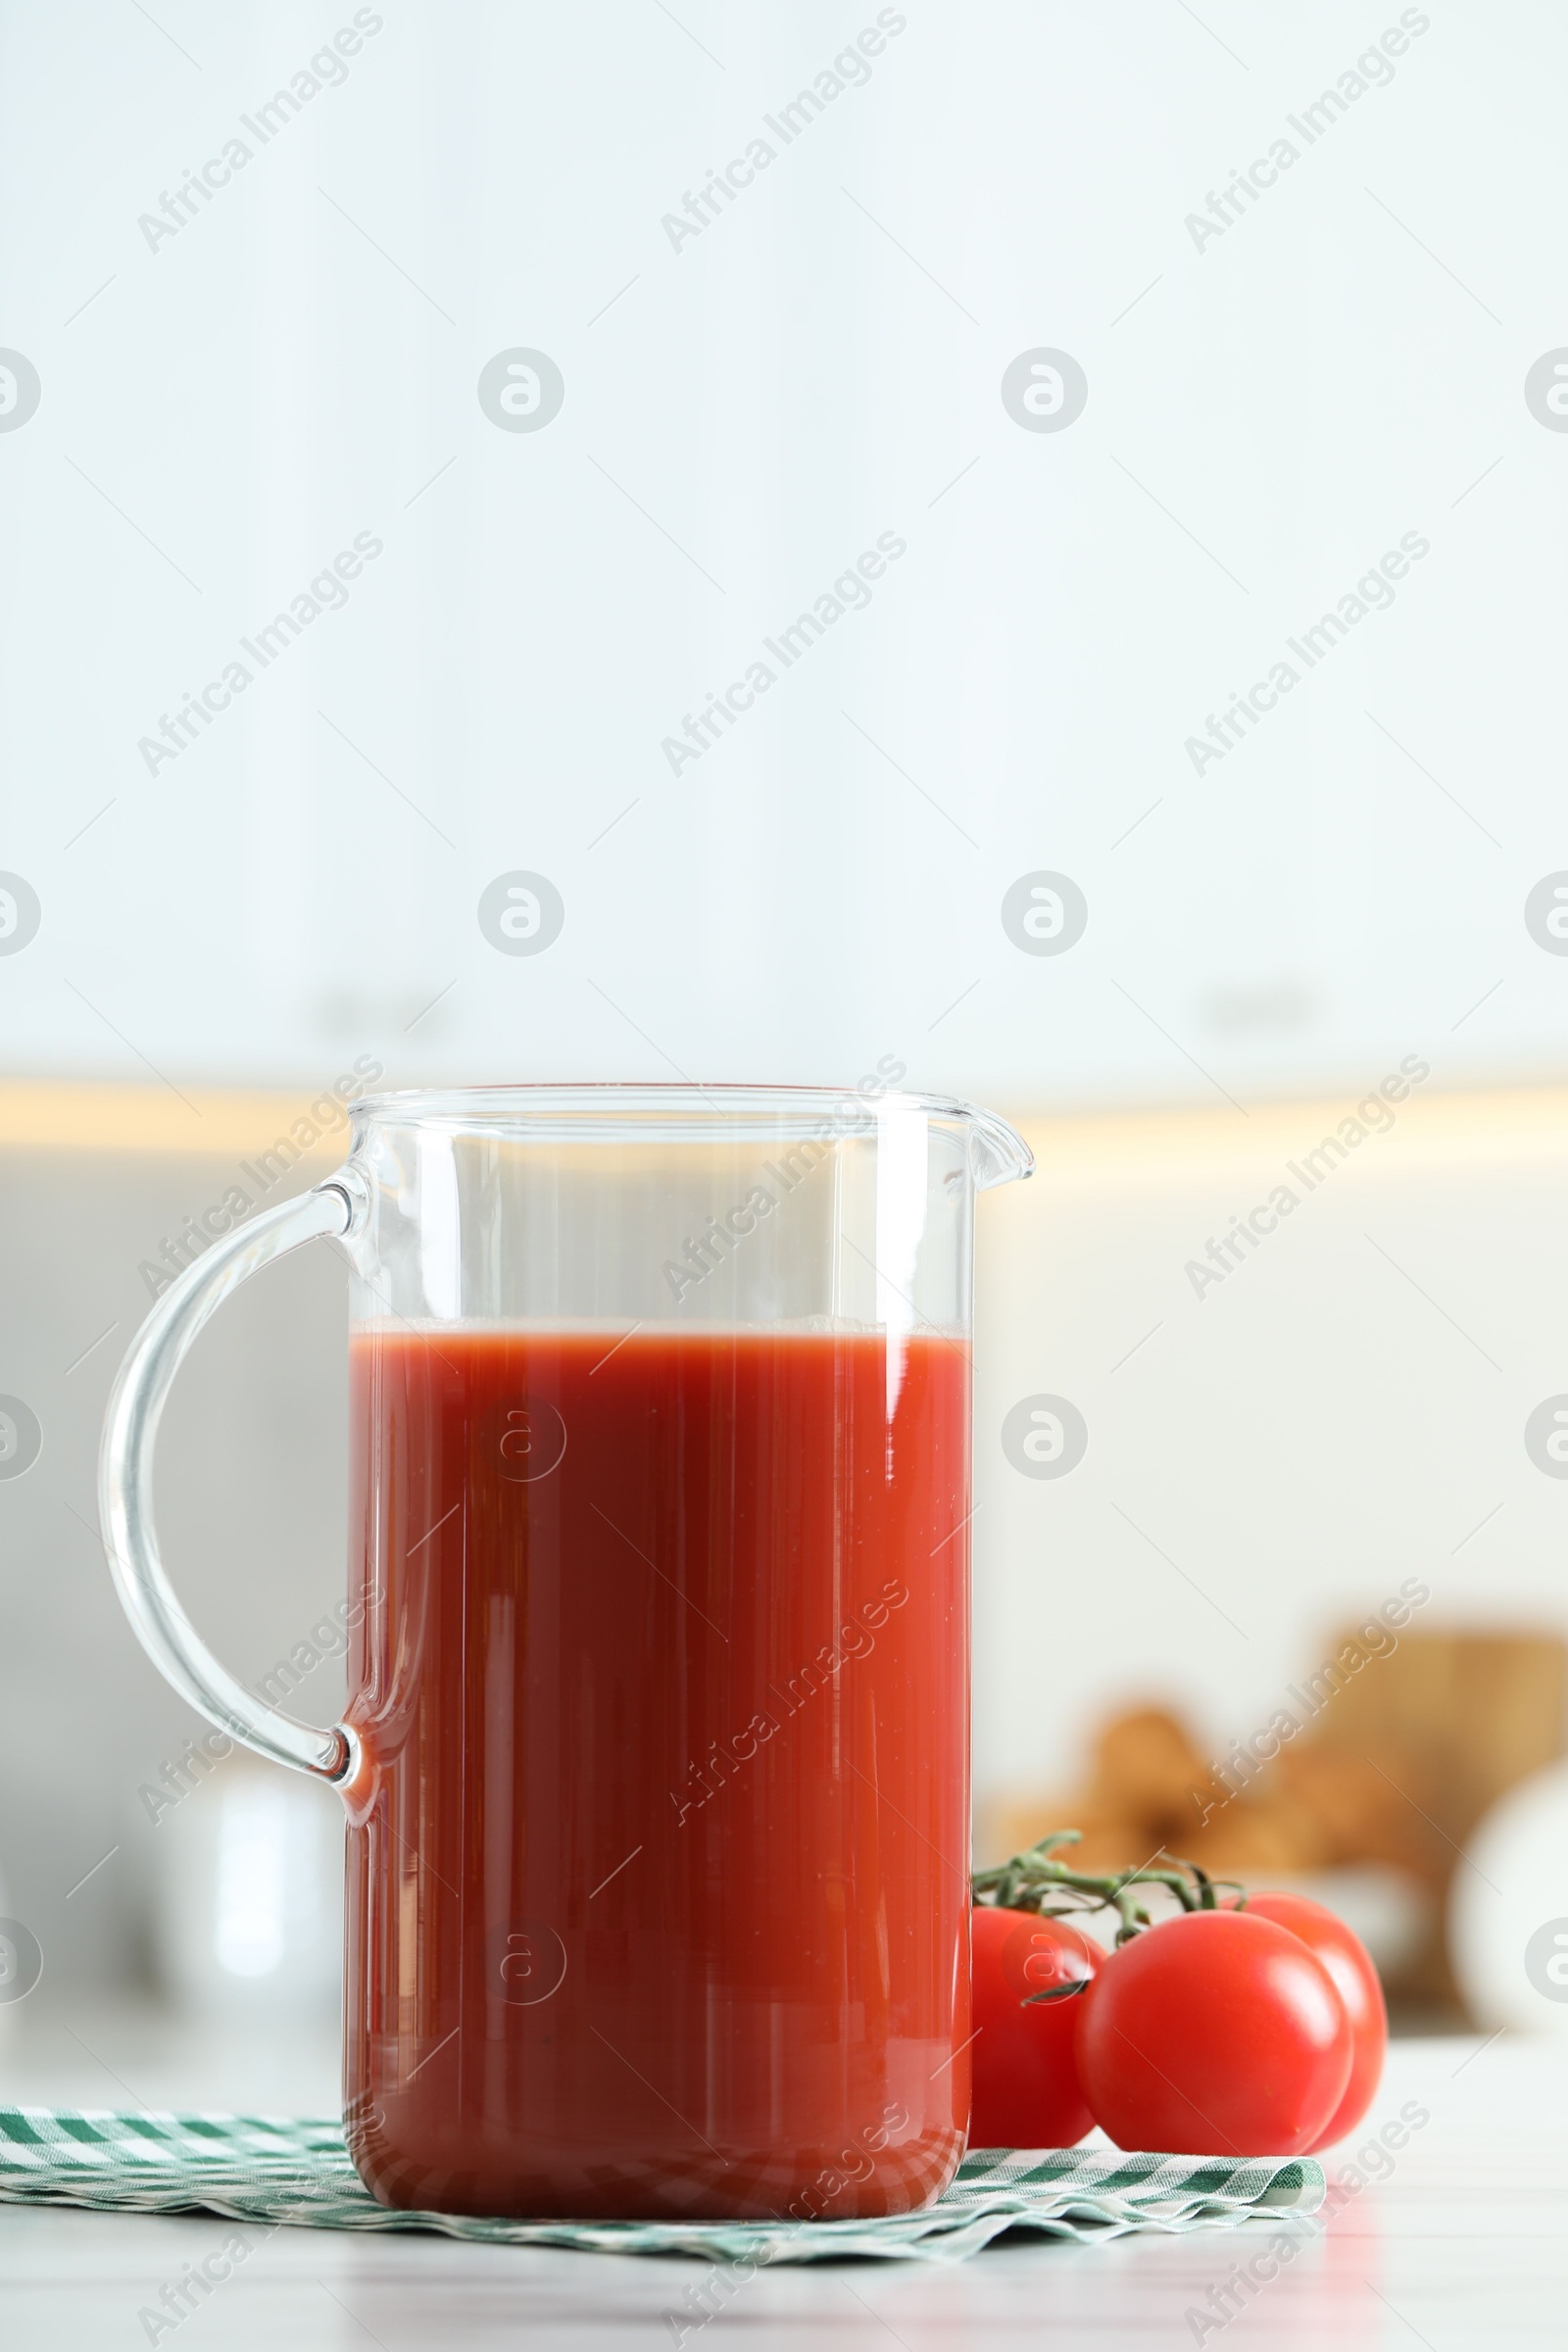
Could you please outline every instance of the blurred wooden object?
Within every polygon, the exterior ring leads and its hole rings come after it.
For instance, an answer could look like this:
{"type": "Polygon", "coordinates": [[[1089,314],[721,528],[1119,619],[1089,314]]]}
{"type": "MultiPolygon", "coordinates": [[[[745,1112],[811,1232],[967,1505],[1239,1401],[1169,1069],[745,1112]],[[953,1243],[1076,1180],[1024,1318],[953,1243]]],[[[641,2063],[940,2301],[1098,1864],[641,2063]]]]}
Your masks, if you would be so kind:
{"type": "MultiPolygon", "coordinates": [[[[1067,1794],[1013,1799],[995,1807],[984,1825],[984,1858],[998,1861],[1056,1828],[1080,1828],[1082,1866],[1100,1872],[1139,1866],[1162,1848],[1200,1863],[1211,1875],[1253,1881],[1363,1862],[1383,1862],[1411,1873],[1434,1896],[1432,1936],[1394,1988],[1417,2000],[1452,2002],[1457,1998],[1441,1927],[1447,1887],[1471,1831],[1505,1790],[1561,1755],[1568,1741],[1568,1645],[1555,1634],[1452,1631],[1404,1631],[1389,1654],[1369,1657],[1272,1758],[1244,1773],[1209,1762],[1178,1716],[1154,1703],[1129,1710],[1102,1727],[1085,1783],[1067,1794]]],[[[1332,1655],[1353,1639],[1353,1628],[1334,1644],[1332,1655]]]]}
{"type": "MultiPolygon", "coordinates": [[[[1568,1645],[1551,1634],[1497,1634],[1457,1630],[1404,1633],[1394,1655],[1370,1664],[1326,1705],[1287,1771],[1348,1775],[1367,1767],[1384,1786],[1342,1816],[1342,1837],[1355,1840],[1356,1857],[1396,1861],[1426,1881],[1442,1903],[1455,1870],[1470,1868],[1463,1847],[1480,1819],[1508,1788],[1563,1754],[1568,1718],[1568,1645]]],[[[1399,1989],[1427,1999],[1458,1999],[1440,1924],[1399,1989]]]]}
{"type": "Polygon", "coordinates": [[[1207,1764],[1183,1724],[1163,1708],[1147,1708],[1115,1718],[1102,1730],[1097,1746],[1090,1799],[1108,1818],[1142,1822],[1176,1837],[1184,1833],[1192,1816],[1191,1790],[1207,1775],[1207,1764]]]}

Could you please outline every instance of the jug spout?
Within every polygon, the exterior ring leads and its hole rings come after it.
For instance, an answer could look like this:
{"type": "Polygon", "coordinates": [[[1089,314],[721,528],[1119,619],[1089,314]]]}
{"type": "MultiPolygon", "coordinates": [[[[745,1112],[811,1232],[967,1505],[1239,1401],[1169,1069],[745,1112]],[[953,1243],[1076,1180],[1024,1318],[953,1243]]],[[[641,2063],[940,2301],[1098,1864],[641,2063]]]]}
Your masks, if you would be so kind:
{"type": "Polygon", "coordinates": [[[1036,1165],[1031,1148],[1012,1125],[991,1110],[966,1105],[963,1110],[969,1129],[971,1166],[975,1191],[986,1191],[1013,1181],[1031,1177],[1036,1165]]]}

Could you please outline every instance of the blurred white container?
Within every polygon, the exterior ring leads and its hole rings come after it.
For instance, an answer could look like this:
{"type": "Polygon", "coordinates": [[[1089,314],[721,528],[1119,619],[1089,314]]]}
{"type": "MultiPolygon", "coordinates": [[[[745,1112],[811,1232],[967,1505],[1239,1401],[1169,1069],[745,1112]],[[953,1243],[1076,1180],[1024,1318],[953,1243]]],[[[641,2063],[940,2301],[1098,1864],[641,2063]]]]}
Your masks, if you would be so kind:
{"type": "Polygon", "coordinates": [[[4,1881],[0,1878],[0,2042],[9,2041],[14,2031],[16,2007],[35,1987],[42,1974],[42,1952],[26,1924],[11,1918],[4,1881]]]}
{"type": "Polygon", "coordinates": [[[1503,2027],[1568,2039],[1568,1764],[1566,1760],[1517,1785],[1488,1814],[1468,1840],[1467,1861],[1456,1866],[1450,1897],[1449,1943],[1456,1978],[1474,2018],[1488,2032],[1503,2027]]]}
{"type": "Polygon", "coordinates": [[[178,2006],[214,2020],[314,2023],[334,2015],[341,1997],[344,1831],[341,1808],[331,1793],[236,1751],[158,1824],[154,1954],[163,1986],[178,2006]]]}

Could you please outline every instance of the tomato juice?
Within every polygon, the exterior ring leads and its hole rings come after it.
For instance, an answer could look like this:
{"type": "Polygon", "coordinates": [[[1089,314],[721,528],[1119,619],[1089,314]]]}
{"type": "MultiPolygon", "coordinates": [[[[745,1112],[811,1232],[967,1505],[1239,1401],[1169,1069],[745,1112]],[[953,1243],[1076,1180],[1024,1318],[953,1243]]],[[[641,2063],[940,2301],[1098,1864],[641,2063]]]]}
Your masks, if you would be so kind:
{"type": "Polygon", "coordinates": [[[956,1336],[812,1326],[363,1324],[351,1337],[355,1631],[348,1715],[365,1746],[350,1801],[346,2111],[355,2162],[389,2205],[509,2215],[848,2217],[910,2210],[937,2194],[957,2166],[968,2115],[968,1346],[956,1336]]]}

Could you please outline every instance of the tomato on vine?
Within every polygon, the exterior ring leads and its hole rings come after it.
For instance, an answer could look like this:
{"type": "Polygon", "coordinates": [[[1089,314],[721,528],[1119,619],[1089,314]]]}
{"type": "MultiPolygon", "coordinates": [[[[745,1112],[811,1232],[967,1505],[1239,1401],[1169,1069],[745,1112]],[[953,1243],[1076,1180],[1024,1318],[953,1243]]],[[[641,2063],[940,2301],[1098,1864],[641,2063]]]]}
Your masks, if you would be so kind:
{"type": "Polygon", "coordinates": [[[1081,2000],[1069,1997],[1041,2002],[1034,1995],[1088,1983],[1102,1957],[1099,1946],[1070,1921],[992,1906],[977,1906],[972,1914],[973,2008],[971,2145],[1068,2148],[1088,2132],[1094,2122],[1078,2079],[1074,2056],[1081,2000]]]}
{"type": "Polygon", "coordinates": [[[1315,2145],[1343,2100],[1351,2068],[1352,2034],[1335,1985],[1322,1962],[1286,1928],[1240,1910],[1188,1912],[1140,1934],[1106,1960],[1084,2006],[1077,2046],[1080,2077],[1092,2113],[1113,2141],[1124,2148],[1234,2157],[1298,2155],[1315,2145]]]}
{"type": "Polygon", "coordinates": [[[1324,1965],[1334,1983],[1350,2024],[1353,2047],[1350,2074],[1339,2106],[1307,2152],[1335,2144],[1349,2133],[1367,2112],[1381,2080],[1388,2035],[1386,2005],[1380,1980],[1364,1944],[1334,1912],[1307,1897],[1292,1892],[1265,1892],[1248,1897],[1248,1913],[1273,1921],[1304,1941],[1324,1965]]]}
{"type": "Polygon", "coordinates": [[[1071,2145],[1094,2121],[1122,2148],[1237,2158],[1302,2155],[1333,2143],[1359,2123],[1378,2085],[1387,2032],[1382,1993],[1370,1958],[1352,1932],[1323,1906],[1290,1893],[1224,1899],[1200,1868],[1162,1855],[1154,1865],[1102,1878],[1077,1872],[1054,1850],[1077,1839],[1065,1831],[974,1879],[975,2057],[974,2143],[1030,2146],[1071,2145]],[[1114,1908],[1119,1919],[1114,1950],[1102,1954],[1071,1922],[1072,1912],[1114,1908]],[[1182,1906],[1177,1916],[1152,1924],[1138,1895],[1148,1884],[1161,1884],[1182,1906]]]}

